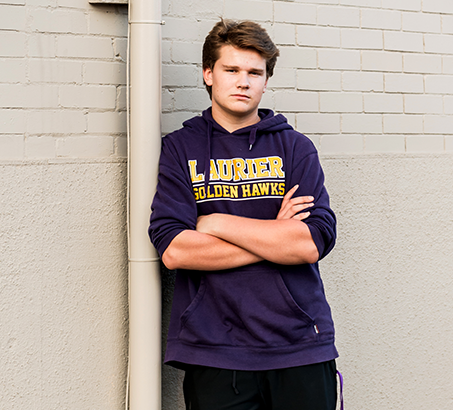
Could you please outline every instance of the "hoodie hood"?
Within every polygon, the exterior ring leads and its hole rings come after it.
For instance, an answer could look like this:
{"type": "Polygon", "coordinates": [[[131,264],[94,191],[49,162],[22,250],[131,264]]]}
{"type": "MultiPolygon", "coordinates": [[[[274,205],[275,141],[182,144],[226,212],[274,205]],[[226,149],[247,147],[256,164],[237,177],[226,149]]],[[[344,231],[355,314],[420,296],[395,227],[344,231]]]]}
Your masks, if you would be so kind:
{"type": "Polygon", "coordinates": [[[202,132],[207,134],[207,142],[204,171],[205,175],[205,188],[209,183],[210,174],[211,142],[214,131],[227,135],[232,135],[248,137],[249,151],[251,151],[259,135],[267,133],[272,133],[285,130],[293,130],[292,126],[288,123],[286,118],[281,114],[274,115],[273,111],[269,109],[259,109],[258,114],[261,120],[255,124],[236,130],[231,133],[224,128],[215,121],[212,116],[212,108],[204,110],[201,117],[195,117],[182,123],[184,127],[193,128],[195,131],[202,132]]]}

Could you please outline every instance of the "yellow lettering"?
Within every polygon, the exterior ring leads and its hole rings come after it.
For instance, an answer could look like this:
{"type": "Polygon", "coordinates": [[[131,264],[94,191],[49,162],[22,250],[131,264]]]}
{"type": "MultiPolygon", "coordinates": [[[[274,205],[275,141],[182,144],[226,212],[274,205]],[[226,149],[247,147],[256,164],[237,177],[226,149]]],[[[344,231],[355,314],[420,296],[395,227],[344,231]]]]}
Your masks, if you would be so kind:
{"type": "Polygon", "coordinates": [[[261,193],[261,195],[268,195],[269,193],[269,183],[258,183],[261,193]]]}
{"type": "Polygon", "coordinates": [[[283,165],[282,160],[280,157],[269,157],[270,176],[275,177],[279,176],[282,177],[284,176],[284,172],[282,170],[283,165]]]}
{"type": "Polygon", "coordinates": [[[246,159],[248,171],[248,178],[254,178],[255,176],[255,174],[253,166],[253,159],[246,159]]]}
{"type": "Polygon", "coordinates": [[[230,196],[228,190],[228,185],[222,185],[222,193],[224,198],[228,198],[230,196]]]}
{"type": "Polygon", "coordinates": [[[211,159],[210,162],[210,180],[213,181],[219,180],[219,177],[216,166],[215,161],[211,159]]]}
{"type": "Polygon", "coordinates": [[[207,198],[214,198],[215,195],[211,193],[211,186],[208,186],[207,189],[207,198]]]}
{"type": "Polygon", "coordinates": [[[248,184],[240,186],[242,187],[242,197],[249,197],[251,196],[250,185],[251,184],[248,184]]]}
{"type": "Polygon", "coordinates": [[[221,160],[220,158],[217,162],[219,167],[219,171],[220,179],[224,181],[230,181],[232,178],[232,160],[221,160]]]}
{"type": "Polygon", "coordinates": [[[260,192],[258,188],[257,184],[253,184],[252,196],[259,196],[260,194],[260,192]]]}
{"type": "Polygon", "coordinates": [[[285,192],[285,183],[283,182],[281,183],[279,183],[279,194],[282,196],[284,196],[285,192]]]}
{"type": "Polygon", "coordinates": [[[278,183],[270,183],[271,187],[271,195],[279,195],[279,193],[277,189],[278,185],[278,183]]]}
{"type": "Polygon", "coordinates": [[[254,161],[256,168],[257,172],[256,173],[256,177],[258,178],[269,177],[269,172],[267,169],[267,159],[265,158],[255,158],[254,161]]]}
{"type": "Polygon", "coordinates": [[[234,181],[243,180],[247,179],[247,176],[244,170],[246,165],[244,159],[238,158],[237,159],[233,159],[234,171],[235,169],[234,176],[234,181]]]}
{"type": "Polygon", "coordinates": [[[229,187],[230,193],[230,197],[233,198],[238,198],[238,186],[231,186],[229,187]]]}
{"type": "Polygon", "coordinates": [[[222,186],[220,185],[215,185],[214,188],[215,197],[221,197],[222,195],[222,186]]]}
{"type": "Polygon", "coordinates": [[[196,202],[199,198],[198,188],[194,187],[193,190],[194,195],[196,202]]]}
{"type": "Polygon", "coordinates": [[[204,187],[200,187],[199,189],[198,187],[199,199],[205,199],[206,196],[205,189],[204,187]]]}
{"type": "Polygon", "coordinates": [[[197,160],[189,160],[189,169],[192,182],[199,182],[203,181],[203,174],[197,174],[196,170],[197,160]]]}

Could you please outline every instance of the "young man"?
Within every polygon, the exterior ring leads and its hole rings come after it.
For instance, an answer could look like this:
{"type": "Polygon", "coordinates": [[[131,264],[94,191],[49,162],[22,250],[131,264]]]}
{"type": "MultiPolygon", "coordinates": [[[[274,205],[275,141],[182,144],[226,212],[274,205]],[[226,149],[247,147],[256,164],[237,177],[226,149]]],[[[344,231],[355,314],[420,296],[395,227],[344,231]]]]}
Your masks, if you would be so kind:
{"type": "Polygon", "coordinates": [[[221,20],[209,33],[203,46],[203,78],[212,101],[212,108],[184,123],[184,127],[163,139],[158,188],[153,203],[149,233],[166,266],[177,271],[171,320],[167,342],[166,363],[185,370],[184,391],[187,409],[196,410],[297,410],[334,410],[336,403],[336,381],[334,329],[329,306],[325,297],[317,262],[333,248],[336,235],[336,223],[325,187],[323,174],[315,148],[308,138],[293,130],[284,117],[258,107],[276,62],[278,50],[263,29],[253,21],[239,23],[221,20]]]}

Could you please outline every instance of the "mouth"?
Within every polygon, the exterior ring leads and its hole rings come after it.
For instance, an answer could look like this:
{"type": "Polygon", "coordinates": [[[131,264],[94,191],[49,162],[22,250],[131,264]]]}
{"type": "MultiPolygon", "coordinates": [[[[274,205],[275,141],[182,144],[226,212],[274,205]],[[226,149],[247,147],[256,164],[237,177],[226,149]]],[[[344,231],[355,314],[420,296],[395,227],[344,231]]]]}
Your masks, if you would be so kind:
{"type": "Polygon", "coordinates": [[[244,100],[248,100],[251,98],[247,95],[243,94],[234,94],[231,96],[237,99],[244,100]]]}

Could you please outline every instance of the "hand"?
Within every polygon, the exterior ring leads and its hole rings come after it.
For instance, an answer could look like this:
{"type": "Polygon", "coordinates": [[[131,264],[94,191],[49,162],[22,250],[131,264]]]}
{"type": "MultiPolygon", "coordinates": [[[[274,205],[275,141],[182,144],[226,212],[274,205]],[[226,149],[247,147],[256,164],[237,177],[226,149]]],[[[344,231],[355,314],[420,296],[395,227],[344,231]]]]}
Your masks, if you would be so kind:
{"type": "Polygon", "coordinates": [[[290,219],[303,220],[307,218],[310,214],[310,212],[300,212],[313,206],[314,197],[309,196],[292,197],[300,185],[296,185],[288,191],[284,197],[278,214],[276,219],[290,219]]]}

